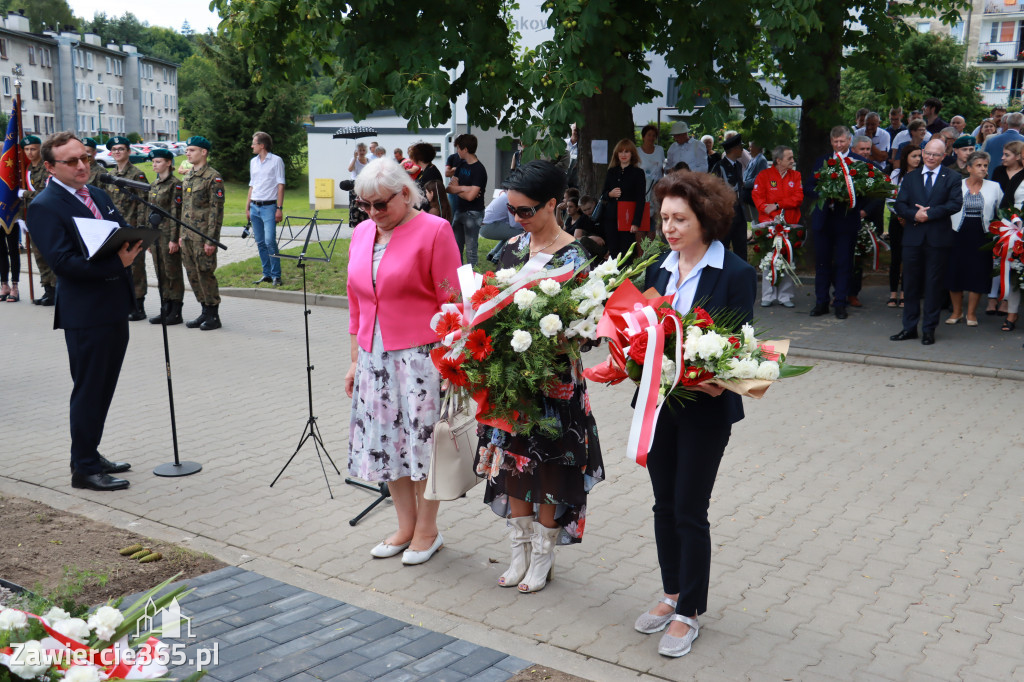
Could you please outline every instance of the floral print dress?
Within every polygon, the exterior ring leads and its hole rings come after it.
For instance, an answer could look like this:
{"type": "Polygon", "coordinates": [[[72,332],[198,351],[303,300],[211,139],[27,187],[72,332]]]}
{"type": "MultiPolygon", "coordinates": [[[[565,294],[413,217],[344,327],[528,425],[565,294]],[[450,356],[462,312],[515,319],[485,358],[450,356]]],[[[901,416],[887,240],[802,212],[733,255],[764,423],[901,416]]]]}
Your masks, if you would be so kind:
{"type": "MultiPolygon", "coordinates": [[[[350,425],[348,472],[353,476],[368,481],[392,481],[406,476],[416,481],[427,479],[432,451],[433,428],[440,415],[440,377],[429,356],[432,345],[392,351],[384,351],[379,323],[375,322],[371,352],[358,349],[350,425]]],[[[387,245],[375,244],[373,254],[373,275],[375,283],[377,270],[387,245]]]]}
{"type": "MultiPolygon", "coordinates": [[[[474,463],[476,475],[486,479],[484,501],[497,515],[508,518],[510,511],[509,496],[538,504],[556,504],[555,519],[562,529],[558,541],[559,545],[581,542],[585,524],[587,495],[593,486],[605,478],[595,419],[592,414],[581,362],[564,356],[564,363],[556,369],[556,383],[549,391],[536,395],[536,402],[542,406],[545,417],[557,419],[560,435],[552,439],[535,432],[528,436],[512,434],[497,428],[481,425],[478,430],[479,444],[474,463]]],[[[510,239],[501,253],[500,267],[521,267],[529,258],[530,235],[526,233],[510,239]]],[[[578,267],[590,259],[579,243],[575,242],[559,250],[548,264],[548,269],[569,263],[578,267]]]]}

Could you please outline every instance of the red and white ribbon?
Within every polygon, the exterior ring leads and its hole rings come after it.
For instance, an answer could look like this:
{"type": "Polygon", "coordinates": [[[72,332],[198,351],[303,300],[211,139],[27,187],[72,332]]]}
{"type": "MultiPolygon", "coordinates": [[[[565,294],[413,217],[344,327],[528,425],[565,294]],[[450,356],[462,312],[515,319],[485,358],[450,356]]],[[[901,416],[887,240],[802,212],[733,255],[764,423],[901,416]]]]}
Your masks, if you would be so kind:
{"type": "Polygon", "coordinates": [[[847,190],[849,205],[852,209],[855,204],[855,195],[853,179],[850,173],[847,160],[840,155],[837,156],[843,179],[847,190]]]}
{"type": "Polygon", "coordinates": [[[631,336],[646,335],[647,343],[637,399],[627,444],[627,456],[641,466],[646,467],[647,459],[653,440],[660,412],[666,398],[678,384],[682,369],[682,343],[683,331],[678,317],[671,315],[665,318],[664,324],[660,324],[655,309],[647,306],[633,312],[624,314],[631,336]],[[675,371],[671,386],[662,395],[661,391],[666,329],[664,325],[675,326],[675,371]]]}
{"type": "Polygon", "coordinates": [[[874,230],[869,228],[864,228],[870,239],[871,245],[872,269],[877,271],[880,266],[879,258],[881,248],[888,250],[890,250],[890,246],[885,242],[879,239],[878,238],[874,230]]]}
{"type": "Polygon", "coordinates": [[[999,262],[999,300],[1004,299],[1010,290],[1012,269],[1011,264],[1013,260],[1021,260],[1021,256],[1024,251],[1024,240],[1020,219],[1015,214],[1012,220],[1002,220],[994,221],[990,224],[989,231],[996,236],[996,244],[994,248],[994,254],[999,262]]]}

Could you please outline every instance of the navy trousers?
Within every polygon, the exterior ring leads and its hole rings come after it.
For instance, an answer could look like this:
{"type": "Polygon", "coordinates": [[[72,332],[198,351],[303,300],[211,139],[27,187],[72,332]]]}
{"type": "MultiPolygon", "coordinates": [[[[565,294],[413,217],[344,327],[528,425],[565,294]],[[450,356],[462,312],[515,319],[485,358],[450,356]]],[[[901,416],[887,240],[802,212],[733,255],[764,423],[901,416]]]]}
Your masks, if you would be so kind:
{"type": "Polygon", "coordinates": [[[129,336],[128,319],[114,324],[78,329],[64,329],[73,386],[70,402],[71,461],[73,472],[79,475],[89,475],[101,473],[98,448],[103,432],[105,420],[112,400],[127,347],[129,336]]]}
{"type": "Polygon", "coordinates": [[[905,304],[903,318],[903,329],[907,331],[915,331],[920,319],[922,333],[934,333],[939,322],[941,310],[946,296],[945,280],[947,265],[950,249],[945,247],[919,246],[903,246],[903,280],[905,304]],[[921,302],[923,298],[924,302],[923,320],[921,313],[921,302]]]}
{"type": "Polygon", "coordinates": [[[844,215],[831,219],[827,218],[822,226],[813,230],[816,265],[815,282],[816,305],[823,306],[830,304],[830,284],[834,282],[834,297],[832,303],[836,306],[846,306],[852,270],[854,245],[861,221],[856,217],[851,218],[844,215]]]}

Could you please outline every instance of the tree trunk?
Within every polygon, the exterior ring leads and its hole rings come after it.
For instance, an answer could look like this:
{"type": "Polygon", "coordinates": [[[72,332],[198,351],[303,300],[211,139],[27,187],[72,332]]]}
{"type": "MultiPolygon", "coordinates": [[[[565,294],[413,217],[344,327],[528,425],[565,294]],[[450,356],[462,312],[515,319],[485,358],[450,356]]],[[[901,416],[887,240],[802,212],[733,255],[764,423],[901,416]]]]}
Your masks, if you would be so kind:
{"type": "Polygon", "coordinates": [[[627,104],[620,92],[606,88],[599,93],[583,100],[581,109],[583,118],[579,126],[580,133],[578,147],[578,174],[581,194],[589,195],[597,198],[602,188],[610,160],[610,154],[619,140],[625,138],[632,140],[634,136],[634,126],[631,106],[627,104]],[[603,163],[593,163],[591,144],[593,140],[607,140],[607,152],[609,156],[603,163]]]}

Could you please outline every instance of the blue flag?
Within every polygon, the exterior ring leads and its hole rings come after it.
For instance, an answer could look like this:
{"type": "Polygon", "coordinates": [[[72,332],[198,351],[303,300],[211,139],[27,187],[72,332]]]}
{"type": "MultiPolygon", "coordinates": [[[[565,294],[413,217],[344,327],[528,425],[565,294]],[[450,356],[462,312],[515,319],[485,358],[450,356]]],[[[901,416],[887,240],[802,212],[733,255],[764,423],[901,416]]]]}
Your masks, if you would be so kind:
{"type": "Polygon", "coordinates": [[[2,151],[0,155],[0,229],[9,234],[14,227],[21,201],[18,196],[20,185],[19,178],[21,171],[22,154],[18,138],[18,117],[20,113],[15,103],[8,125],[2,151]]]}

